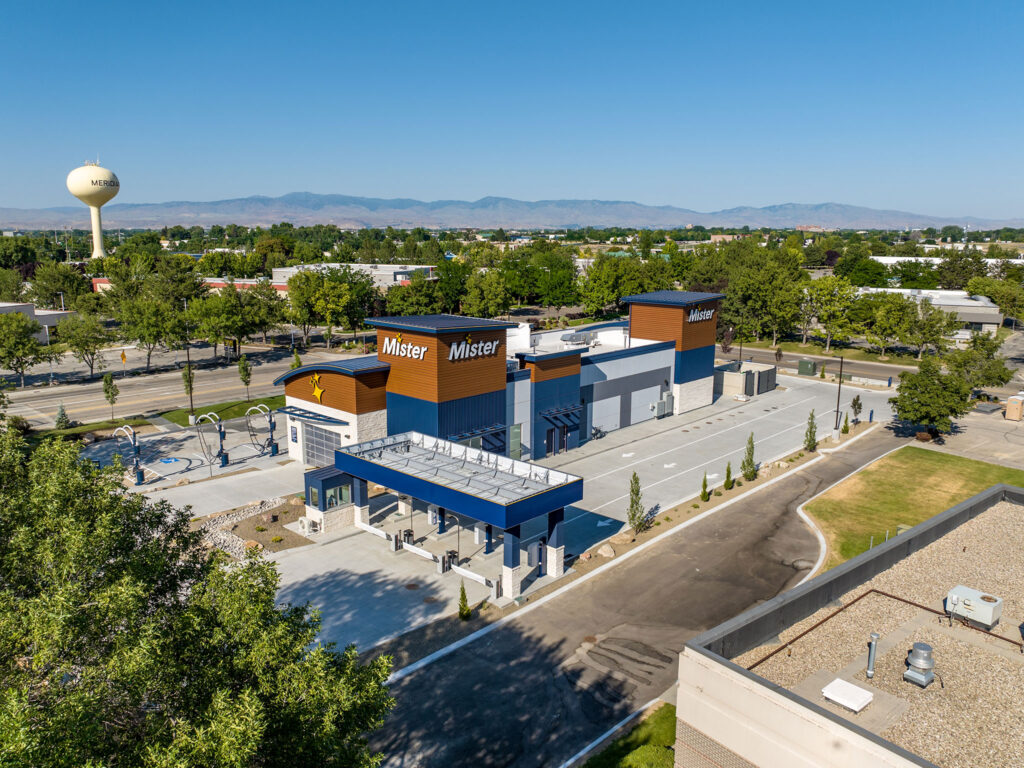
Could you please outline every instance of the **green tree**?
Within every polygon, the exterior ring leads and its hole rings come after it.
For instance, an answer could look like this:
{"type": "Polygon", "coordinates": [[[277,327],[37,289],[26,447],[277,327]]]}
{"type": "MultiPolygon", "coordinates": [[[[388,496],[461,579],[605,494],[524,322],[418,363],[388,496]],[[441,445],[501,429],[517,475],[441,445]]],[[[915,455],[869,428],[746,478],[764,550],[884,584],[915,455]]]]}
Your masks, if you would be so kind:
{"type": "Polygon", "coordinates": [[[854,414],[854,419],[855,423],[859,421],[859,417],[862,411],[863,405],[859,394],[852,399],[851,404],[851,409],[854,414]]]}
{"type": "Polygon", "coordinates": [[[65,343],[75,358],[86,365],[89,371],[89,377],[92,378],[97,369],[101,370],[106,366],[100,352],[112,341],[112,335],[106,328],[102,320],[93,315],[71,315],[61,319],[57,326],[57,337],[65,343]]]}
{"type": "Polygon", "coordinates": [[[804,437],[804,449],[808,452],[812,452],[816,451],[818,442],[817,440],[816,423],[814,410],[811,410],[808,419],[804,437]]]}
{"type": "Polygon", "coordinates": [[[466,294],[462,303],[462,307],[466,315],[487,318],[497,317],[508,312],[510,305],[510,298],[501,271],[489,268],[486,272],[478,270],[472,273],[466,282],[466,294]]]}
{"type": "Polygon", "coordinates": [[[50,349],[39,342],[35,336],[42,331],[42,326],[22,313],[12,313],[0,314],[0,367],[14,372],[19,378],[21,388],[25,386],[25,373],[32,368],[53,358],[50,349]]]}
{"type": "Polygon", "coordinates": [[[728,490],[732,490],[735,484],[735,480],[733,479],[731,467],[731,460],[727,464],[725,475],[725,479],[723,483],[723,488],[728,491],[728,490]]]}
{"type": "Polygon", "coordinates": [[[445,259],[435,267],[436,287],[437,293],[440,299],[442,312],[455,314],[460,311],[462,301],[467,289],[467,280],[474,271],[472,265],[457,259],[445,259]]]}
{"type": "Polygon", "coordinates": [[[65,410],[64,404],[60,402],[55,419],[55,428],[59,430],[71,428],[71,422],[65,410]]]}
{"type": "Polygon", "coordinates": [[[441,311],[443,304],[435,282],[427,279],[421,272],[415,272],[411,276],[407,285],[395,285],[388,290],[386,296],[387,312],[396,315],[412,315],[435,314],[441,311]]]}
{"type": "Polygon", "coordinates": [[[0,301],[5,302],[17,302],[21,301],[24,290],[24,284],[20,274],[17,270],[5,268],[0,268],[0,301]]]}
{"type": "Polygon", "coordinates": [[[472,611],[469,605],[464,583],[464,581],[460,581],[460,592],[458,606],[458,615],[461,621],[467,621],[472,618],[472,611]]]}
{"type": "Polygon", "coordinates": [[[241,292],[240,297],[247,319],[247,323],[252,329],[254,333],[261,333],[263,344],[266,344],[268,334],[279,327],[286,317],[287,306],[285,300],[269,281],[261,280],[254,285],[241,292]]]}
{"type": "Polygon", "coordinates": [[[310,270],[301,270],[288,279],[288,299],[289,309],[287,315],[289,321],[299,328],[302,338],[302,346],[308,346],[309,333],[320,321],[316,308],[317,293],[321,285],[322,277],[317,273],[310,270]]]}
{"type": "Polygon", "coordinates": [[[830,352],[832,341],[845,339],[851,327],[848,316],[856,295],[856,290],[844,277],[826,276],[811,282],[808,288],[813,298],[817,319],[826,336],[825,353],[830,352]]]}
{"type": "Polygon", "coordinates": [[[301,358],[297,349],[294,350],[293,359],[289,369],[294,370],[302,366],[301,358]]]}
{"type": "Polygon", "coordinates": [[[998,305],[1001,312],[1004,316],[1011,318],[1020,318],[1024,313],[1024,286],[1018,281],[985,277],[973,277],[968,281],[967,290],[971,295],[980,295],[988,298],[998,305]]]}
{"type": "Polygon", "coordinates": [[[125,342],[132,343],[146,352],[146,371],[151,369],[151,357],[156,348],[168,342],[171,335],[171,321],[175,318],[171,306],[153,296],[139,296],[138,298],[127,300],[120,305],[117,316],[119,323],[118,333],[125,342]]]}
{"type": "Polygon", "coordinates": [[[925,350],[929,347],[934,348],[936,352],[940,352],[948,346],[949,336],[957,330],[961,324],[957,317],[934,306],[928,301],[921,301],[918,305],[916,314],[909,323],[904,326],[901,341],[915,348],[917,352],[917,359],[921,360],[925,350]]]}
{"type": "Polygon", "coordinates": [[[385,685],[391,662],[385,655],[361,664],[354,646],[341,651],[318,641],[321,621],[308,606],[275,605],[279,580],[274,564],[256,556],[234,565],[207,553],[198,534],[190,532],[189,512],[124,489],[121,465],[104,469],[79,458],[75,444],[49,441],[31,453],[20,438],[7,430],[0,437],[0,644],[0,753],[12,768],[135,765],[156,768],[235,768],[242,766],[338,765],[370,768],[380,760],[367,749],[366,734],[379,727],[393,703],[385,685]]]}
{"type": "Polygon", "coordinates": [[[1008,383],[1013,376],[1013,372],[1006,364],[1006,359],[998,355],[1001,344],[996,338],[985,334],[974,333],[966,348],[951,350],[945,354],[944,360],[947,370],[965,381],[970,389],[1002,386],[1008,383]]]}
{"type": "Polygon", "coordinates": [[[710,498],[711,494],[708,488],[707,477],[707,472],[705,471],[702,481],[700,496],[701,502],[707,502],[710,498]]]}
{"type": "Polygon", "coordinates": [[[745,480],[751,481],[757,478],[758,471],[754,456],[755,446],[753,433],[750,433],[746,444],[744,457],[741,466],[741,471],[745,480]]]}
{"type": "Polygon", "coordinates": [[[957,290],[965,288],[971,279],[977,277],[985,277],[988,271],[982,253],[974,248],[969,248],[962,250],[944,250],[939,253],[941,260],[936,268],[936,273],[939,283],[944,289],[957,290]]]}
{"type": "Polygon", "coordinates": [[[553,250],[545,248],[536,252],[532,260],[535,269],[537,298],[540,304],[547,307],[559,308],[573,304],[576,299],[576,269],[572,255],[566,250],[553,250]]]}
{"type": "Polygon", "coordinates": [[[346,307],[351,298],[348,284],[330,275],[324,275],[320,286],[315,293],[314,308],[318,317],[322,319],[326,326],[326,338],[327,350],[331,349],[331,340],[334,328],[340,325],[344,322],[346,307]]]}
{"type": "Polygon", "coordinates": [[[242,353],[237,362],[239,377],[245,388],[246,392],[246,400],[250,401],[249,391],[252,375],[252,365],[247,359],[246,355],[242,353]]]}
{"type": "Polygon", "coordinates": [[[607,307],[617,304],[622,295],[619,291],[619,279],[620,261],[618,257],[599,254],[590,266],[578,277],[578,297],[589,315],[598,315],[603,313],[607,307]]]}
{"type": "Polygon", "coordinates": [[[103,377],[103,389],[104,397],[111,407],[111,419],[113,422],[114,416],[114,409],[119,393],[119,389],[114,380],[113,374],[108,372],[103,377]]]}
{"type": "Polygon", "coordinates": [[[639,477],[635,471],[631,475],[629,494],[629,504],[627,512],[627,520],[634,533],[638,534],[647,529],[650,525],[650,516],[644,506],[642,500],[642,495],[639,477]]]}
{"type": "Polygon", "coordinates": [[[965,415],[971,408],[969,383],[955,373],[942,374],[938,364],[933,358],[926,358],[920,363],[918,372],[901,372],[896,396],[889,400],[898,419],[916,425],[922,425],[939,432],[949,432],[952,428],[952,419],[965,415]]]}
{"type": "Polygon", "coordinates": [[[868,342],[879,348],[880,359],[887,359],[886,352],[901,338],[905,337],[909,328],[917,320],[917,308],[915,302],[900,294],[887,293],[879,297],[864,331],[868,342]]]}
{"type": "Polygon", "coordinates": [[[841,430],[842,434],[848,434],[850,429],[849,424],[849,418],[848,414],[844,414],[844,419],[843,424],[841,430]]]}
{"type": "Polygon", "coordinates": [[[49,309],[70,309],[74,307],[79,296],[91,292],[91,285],[83,275],[67,264],[55,262],[43,262],[38,265],[31,281],[30,297],[37,305],[49,309]]]}

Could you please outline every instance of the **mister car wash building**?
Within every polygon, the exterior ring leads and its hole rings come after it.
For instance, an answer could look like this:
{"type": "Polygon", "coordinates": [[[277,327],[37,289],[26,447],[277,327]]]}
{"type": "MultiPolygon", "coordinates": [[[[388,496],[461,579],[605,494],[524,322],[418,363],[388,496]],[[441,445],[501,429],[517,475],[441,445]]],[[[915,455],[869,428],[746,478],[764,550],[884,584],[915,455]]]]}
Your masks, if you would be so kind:
{"type": "Polygon", "coordinates": [[[367,321],[378,328],[378,354],[304,366],[281,375],[274,383],[285,384],[288,454],[312,468],[305,476],[306,515],[300,522],[304,530],[326,532],[352,525],[386,540],[393,551],[404,550],[432,561],[441,573],[450,570],[490,585],[494,597],[517,598],[524,580],[533,574],[559,577],[564,570],[564,508],[583,498],[583,478],[529,462],[576,447],[604,432],[711,404],[714,390],[714,345],[720,294],[667,291],[626,297],[630,318],[573,332],[531,333],[528,326],[492,320],[441,315],[379,318],[367,321]],[[454,551],[447,525],[471,529],[484,550],[474,569],[464,566],[457,538],[454,551]],[[501,540],[501,575],[481,576],[496,542],[501,540]],[[418,509],[433,529],[425,534],[412,523],[418,509]],[[398,500],[384,504],[370,499],[373,492],[398,500]],[[524,539],[524,525],[542,531],[524,539]]]}
{"type": "Polygon", "coordinates": [[[280,411],[287,417],[286,438],[290,457],[309,466],[332,466],[336,449],[406,432],[428,435],[517,459],[535,460],[576,447],[601,434],[654,418],[685,412],[710,404],[713,398],[715,337],[721,294],[663,291],[624,297],[630,311],[628,319],[589,327],[579,332],[556,331],[531,334],[527,325],[486,319],[439,315],[377,318],[366,321],[378,329],[378,354],[304,366],[281,375],[274,383],[283,384],[287,403],[280,411]]]}

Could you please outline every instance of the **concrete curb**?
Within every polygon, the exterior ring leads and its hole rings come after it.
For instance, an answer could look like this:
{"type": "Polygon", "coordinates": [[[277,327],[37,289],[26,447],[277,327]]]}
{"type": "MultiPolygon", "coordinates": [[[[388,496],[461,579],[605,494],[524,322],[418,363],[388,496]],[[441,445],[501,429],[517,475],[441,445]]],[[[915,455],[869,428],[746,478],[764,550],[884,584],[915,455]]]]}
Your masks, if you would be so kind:
{"type": "Polygon", "coordinates": [[[582,749],[560,765],[559,768],[571,768],[579,764],[591,752],[616,735],[638,717],[662,700],[658,697],[650,701],[617,723],[596,739],[588,744],[582,749]]]}

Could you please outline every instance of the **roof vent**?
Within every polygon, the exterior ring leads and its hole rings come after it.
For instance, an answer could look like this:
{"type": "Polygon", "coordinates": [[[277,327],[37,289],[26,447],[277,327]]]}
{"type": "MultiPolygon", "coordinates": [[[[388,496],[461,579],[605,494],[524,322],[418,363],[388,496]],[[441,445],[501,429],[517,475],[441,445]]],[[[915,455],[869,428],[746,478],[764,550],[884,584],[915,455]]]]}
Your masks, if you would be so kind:
{"type": "Polygon", "coordinates": [[[919,642],[914,642],[906,662],[908,667],[903,676],[904,680],[911,682],[923,688],[927,687],[934,679],[933,669],[935,665],[930,644],[919,642]]]}

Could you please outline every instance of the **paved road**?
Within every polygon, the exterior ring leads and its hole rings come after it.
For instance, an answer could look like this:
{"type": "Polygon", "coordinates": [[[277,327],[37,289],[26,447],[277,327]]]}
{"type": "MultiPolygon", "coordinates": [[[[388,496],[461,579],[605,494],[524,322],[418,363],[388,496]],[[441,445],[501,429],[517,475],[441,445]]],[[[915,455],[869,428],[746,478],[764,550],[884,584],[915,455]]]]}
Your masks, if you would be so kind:
{"type": "MultiPolygon", "coordinates": [[[[807,358],[826,364],[829,374],[838,373],[839,358],[816,355],[812,353],[804,354],[785,352],[780,362],[776,360],[774,351],[744,346],[742,350],[742,360],[752,359],[754,362],[775,364],[796,370],[799,360],[807,358]]],[[[916,370],[916,366],[909,366],[851,360],[846,359],[843,366],[844,375],[848,375],[886,381],[890,376],[895,380],[902,370],[916,370]]],[[[724,353],[719,345],[716,349],[716,354],[721,359],[739,359],[740,353],[739,344],[732,346],[728,354],[724,353]]],[[[808,347],[809,352],[814,347],[808,347]]]]}
{"type": "MultiPolygon", "coordinates": [[[[59,406],[62,402],[70,419],[86,423],[110,418],[110,407],[104,399],[101,380],[88,383],[56,385],[52,387],[30,388],[9,392],[11,406],[8,413],[24,416],[35,426],[51,427],[59,406]]],[[[120,395],[114,409],[115,416],[124,416],[155,413],[188,406],[188,400],[184,392],[180,371],[123,377],[116,370],[120,395]]],[[[245,398],[245,389],[240,383],[236,364],[196,370],[194,398],[195,406],[245,398]]],[[[243,348],[254,366],[250,394],[254,397],[284,393],[283,389],[272,385],[273,379],[290,368],[292,356],[288,349],[243,348]]],[[[325,352],[310,352],[303,356],[303,362],[338,358],[325,352]]]]}
{"type": "Polygon", "coordinates": [[[794,513],[798,504],[898,443],[886,430],[877,430],[855,444],[663,540],[646,551],[395,683],[392,691],[399,703],[383,729],[373,738],[373,747],[387,754],[387,766],[556,766],[637,708],[664,692],[675,683],[677,654],[687,639],[786,589],[801,578],[818,553],[814,537],[794,513]]]}

